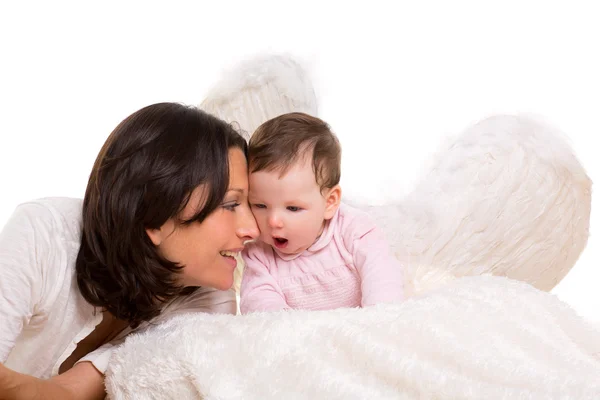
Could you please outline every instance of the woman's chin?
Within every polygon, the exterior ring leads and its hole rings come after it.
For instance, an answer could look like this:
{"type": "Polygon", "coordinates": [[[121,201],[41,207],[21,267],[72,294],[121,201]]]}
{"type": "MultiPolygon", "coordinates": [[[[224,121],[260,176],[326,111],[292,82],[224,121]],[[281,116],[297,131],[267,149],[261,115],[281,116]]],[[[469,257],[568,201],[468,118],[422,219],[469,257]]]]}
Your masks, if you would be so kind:
{"type": "Polygon", "coordinates": [[[218,282],[215,282],[215,284],[210,286],[218,290],[225,291],[226,291],[232,288],[234,283],[233,274],[231,276],[218,282]]]}

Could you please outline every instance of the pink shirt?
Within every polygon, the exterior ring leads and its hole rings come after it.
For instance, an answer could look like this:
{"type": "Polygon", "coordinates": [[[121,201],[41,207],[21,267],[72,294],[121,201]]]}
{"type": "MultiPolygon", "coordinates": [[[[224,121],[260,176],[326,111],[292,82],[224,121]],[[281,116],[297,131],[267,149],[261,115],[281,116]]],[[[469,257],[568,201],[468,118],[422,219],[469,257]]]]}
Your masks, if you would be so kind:
{"type": "Polygon", "coordinates": [[[241,299],[240,308],[242,313],[291,309],[323,310],[344,307],[363,307],[379,303],[398,302],[403,301],[403,268],[391,252],[383,234],[366,213],[342,204],[334,216],[327,224],[318,240],[309,248],[301,254],[291,256],[282,254],[267,244],[259,242],[247,246],[243,253],[246,266],[244,270],[240,295],[241,299]]]}

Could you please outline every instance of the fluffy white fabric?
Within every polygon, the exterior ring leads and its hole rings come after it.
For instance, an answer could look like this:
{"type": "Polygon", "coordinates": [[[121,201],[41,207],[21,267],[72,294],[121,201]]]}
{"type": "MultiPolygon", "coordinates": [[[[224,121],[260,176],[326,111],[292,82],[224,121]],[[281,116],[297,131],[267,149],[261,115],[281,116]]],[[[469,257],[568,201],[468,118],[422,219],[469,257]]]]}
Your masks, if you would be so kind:
{"type": "Polygon", "coordinates": [[[155,327],[152,331],[131,337],[113,358],[106,380],[111,399],[295,399],[546,399],[551,398],[600,399],[600,334],[554,296],[523,283],[498,277],[482,276],[460,279],[446,287],[422,297],[415,297],[399,305],[382,305],[370,308],[312,312],[298,311],[240,316],[184,314],[155,327]]]}
{"type": "Polygon", "coordinates": [[[543,122],[528,116],[499,115],[487,118],[469,128],[439,151],[428,173],[423,176],[413,193],[394,206],[363,207],[375,217],[379,225],[384,228],[397,255],[407,266],[407,292],[421,293],[444,284],[453,278],[487,273],[521,280],[543,290],[551,290],[574,265],[587,243],[591,206],[591,181],[560,132],[543,122]]]}
{"type": "MultiPolygon", "coordinates": [[[[375,399],[542,399],[551,398],[600,399],[600,334],[553,296],[516,281],[488,276],[457,278],[489,274],[514,278],[546,291],[555,286],[573,266],[587,242],[591,204],[591,181],[558,131],[528,116],[494,116],[477,123],[440,150],[430,169],[411,195],[394,205],[366,208],[386,231],[396,254],[406,264],[407,293],[417,295],[401,305],[364,309],[251,315],[242,317],[198,315],[181,316],[132,337],[114,354],[107,375],[107,388],[113,399],[266,399],[270,398],[375,399]]],[[[288,111],[304,111],[316,116],[317,106],[312,84],[299,64],[283,56],[259,58],[236,67],[210,94],[201,106],[249,132],[268,119],[288,111]]]]}
{"type": "MultiPolygon", "coordinates": [[[[406,264],[406,294],[421,293],[441,286],[454,278],[488,273],[521,280],[543,290],[553,289],[574,265],[587,243],[591,206],[591,182],[562,134],[553,127],[530,116],[499,115],[487,118],[472,126],[440,148],[430,167],[411,194],[396,204],[371,207],[359,204],[353,204],[371,213],[386,232],[396,255],[406,264]]],[[[317,100],[309,74],[299,62],[285,55],[261,55],[240,63],[225,73],[222,79],[215,84],[200,106],[230,122],[234,121],[251,134],[260,123],[286,112],[299,111],[317,115],[317,100]]],[[[243,267],[240,259],[234,287],[239,288],[243,267]]]]}

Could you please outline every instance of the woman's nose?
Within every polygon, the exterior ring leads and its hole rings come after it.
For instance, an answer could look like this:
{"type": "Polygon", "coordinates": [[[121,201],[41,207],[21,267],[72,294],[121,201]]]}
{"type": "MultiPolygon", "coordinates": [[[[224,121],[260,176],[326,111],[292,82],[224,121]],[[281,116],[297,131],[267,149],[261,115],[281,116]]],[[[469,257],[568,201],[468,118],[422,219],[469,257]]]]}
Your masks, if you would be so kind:
{"type": "Polygon", "coordinates": [[[259,230],[255,219],[253,213],[249,211],[242,213],[241,220],[239,225],[237,231],[238,236],[244,240],[252,240],[256,239],[259,235],[259,230]]]}

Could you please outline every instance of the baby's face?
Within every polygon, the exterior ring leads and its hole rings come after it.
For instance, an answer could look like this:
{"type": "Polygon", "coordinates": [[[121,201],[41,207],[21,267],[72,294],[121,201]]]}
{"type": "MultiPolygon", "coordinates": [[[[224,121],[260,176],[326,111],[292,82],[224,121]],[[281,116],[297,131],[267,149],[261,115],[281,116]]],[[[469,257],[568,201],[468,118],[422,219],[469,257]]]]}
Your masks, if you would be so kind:
{"type": "Polygon", "coordinates": [[[300,253],[312,245],[321,233],[325,223],[326,205],[326,199],[321,193],[320,188],[316,181],[311,161],[307,160],[298,163],[288,170],[284,176],[280,177],[280,171],[261,171],[249,174],[249,200],[260,231],[260,240],[276,248],[280,253],[292,255],[300,253]]]}

